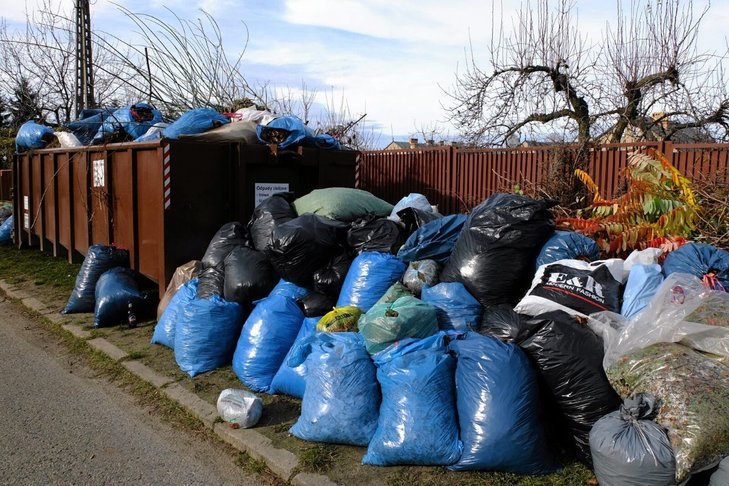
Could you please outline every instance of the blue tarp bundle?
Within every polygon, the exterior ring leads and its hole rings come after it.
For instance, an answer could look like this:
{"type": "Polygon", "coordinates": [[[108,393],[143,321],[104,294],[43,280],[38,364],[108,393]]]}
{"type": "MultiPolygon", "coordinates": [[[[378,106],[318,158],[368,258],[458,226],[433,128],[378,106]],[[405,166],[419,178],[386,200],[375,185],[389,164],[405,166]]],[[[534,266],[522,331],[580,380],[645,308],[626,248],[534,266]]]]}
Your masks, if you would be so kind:
{"type": "Polygon", "coordinates": [[[92,143],[103,143],[107,137],[120,131],[124,131],[131,139],[136,139],[144,135],[151,126],[162,121],[162,116],[160,111],[145,103],[137,103],[136,105],[128,106],[117,109],[106,118],[97,132],[93,139],[92,143]],[[137,108],[145,110],[150,110],[152,114],[151,120],[141,121],[135,120],[132,114],[132,108],[137,108]]]}
{"type": "Polygon", "coordinates": [[[340,144],[332,135],[324,134],[318,135],[299,118],[295,116],[287,115],[275,119],[271,121],[266,125],[257,125],[257,134],[260,141],[265,144],[276,143],[280,149],[286,149],[300,145],[325,149],[340,149],[340,144]],[[272,135],[277,132],[282,135],[272,135]]]}
{"type": "Polygon", "coordinates": [[[252,390],[262,392],[268,391],[274,377],[295,340],[305,318],[303,313],[295,301],[289,298],[280,296],[270,296],[257,303],[244,325],[243,330],[240,335],[233,359],[233,370],[240,380],[252,390]]]}
{"type": "Polygon", "coordinates": [[[136,283],[132,270],[124,267],[115,267],[101,275],[95,287],[95,308],[94,327],[107,327],[124,323],[128,321],[129,304],[134,312],[139,312],[145,305],[146,299],[136,283]]]}
{"type": "Polygon", "coordinates": [[[0,245],[8,245],[12,243],[12,233],[14,221],[13,215],[10,215],[0,226],[0,245]]]}
{"type": "Polygon", "coordinates": [[[353,305],[366,312],[386,293],[390,286],[401,278],[406,269],[406,265],[396,257],[388,253],[370,252],[363,252],[354,259],[345,278],[336,307],[341,307],[353,305]]]}
{"type": "Polygon", "coordinates": [[[421,299],[436,308],[439,327],[444,330],[457,330],[461,331],[476,330],[480,327],[483,310],[481,304],[468,292],[463,284],[459,282],[443,282],[431,287],[424,287],[421,293],[421,299]]]}
{"type": "Polygon", "coordinates": [[[129,254],[128,250],[97,244],[90,247],[78,273],[73,290],[63,313],[74,313],[93,312],[95,305],[95,289],[99,277],[108,270],[115,267],[129,267],[129,254]]]}
{"type": "Polygon", "coordinates": [[[183,114],[175,121],[162,131],[162,138],[176,139],[183,135],[192,135],[202,133],[225,124],[230,123],[230,119],[211,108],[198,108],[189,111],[183,114]]]}
{"type": "Polygon", "coordinates": [[[39,124],[33,121],[27,121],[21,125],[16,135],[15,141],[16,147],[16,152],[21,152],[30,149],[39,149],[43,148],[52,140],[53,130],[47,126],[39,124]]]}
{"type": "Polygon", "coordinates": [[[407,263],[425,259],[432,259],[442,264],[446,263],[468,216],[461,214],[456,214],[439,218],[424,225],[412,233],[398,252],[398,258],[407,263]]]}
{"type": "Polygon", "coordinates": [[[315,334],[316,326],[321,317],[309,317],[304,320],[300,330],[291,348],[287,354],[272,381],[268,392],[272,394],[286,394],[298,398],[302,398],[304,394],[305,388],[306,364],[301,364],[294,366],[289,365],[289,361],[298,345],[306,339],[315,334]]]}
{"type": "Polygon", "coordinates": [[[536,267],[565,259],[577,259],[586,258],[590,261],[594,261],[600,259],[600,252],[599,248],[594,240],[578,233],[565,231],[555,231],[543,246],[537,258],[536,267]]]}
{"type": "Polygon", "coordinates": [[[463,445],[463,452],[459,461],[449,468],[456,470],[484,470],[503,471],[524,474],[543,474],[552,472],[556,469],[549,452],[540,420],[540,408],[536,373],[523,351],[516,344],[505,344],[496,339],[469,332],[450,343],[449,349],[457,354],[456,387],[458,418],[460,423],[460,435],[463,445]]]}
{"type": "Polygon", "coordinates": [[[293,435],[303,440],[366,446],[370,441],[376,429],[380,402],[380,394],[375,367],[364,347],[363,339],[358,333],[346,332],[318,333],[299,344],[293,354],[291,364],[298,365],[305,361],[307,369],[306,388],[303,397],[300,417],[290,430],[293,435]]]}
{"type": "Polygon", "coordinates": [[[729,252],[704,243],[697,243],[691,242],[668,254],[663,265],[663,270],[665,277],[675,273],[685,273],[693,275],[701,279],[712,274],[710,281],[711,286],[717,290],[722,288],[729,291],[729,252]]]}
{"type": "Polygon", "coordinates": [[[192,376],[216,369],[227,364],[230,360],[242,325],[243,309],[238,303],[228,302],[216,295],[206,299],[194,299],[186,305],[181,317],[178,321],[175,330],[174,344],[175,358],[182,371],[192,376]]]}
{"type": "Polygon", "coordinates": [[[457,462],[461,455],[462,445],[459,439],[458,426],[455,405],[455,387],[454,382],[455,360],[448,352],[445,343],[445,334],[441,332],[421,340],[405,339],[376,355],[377,377],[382,389],[382,401],[377,429],[362,460],[363,464],[384,466],[401,464],[422,465],[451,465],[457,462]]]}
{"type": "Polygon", "coordinates": [[[629,319],[636,315],[648,305],[658,290],[664,279],[660,265],[656,264],[645,265],[641,264],[636,264],[631,268],[623,295],[623,300],[620,314],[629,319]]]}
{"type": "Polygon", "coordinates": [[[165,309],[155,328],[151,343],[156,344],[160,344],[168,347],[174,349],[174,343],[175,329],[177,322],[181,318],[186,306],[195,299],[197,291],[198,282],[197,278],[193,278],[181,286],[174,295],[165,309]]]}

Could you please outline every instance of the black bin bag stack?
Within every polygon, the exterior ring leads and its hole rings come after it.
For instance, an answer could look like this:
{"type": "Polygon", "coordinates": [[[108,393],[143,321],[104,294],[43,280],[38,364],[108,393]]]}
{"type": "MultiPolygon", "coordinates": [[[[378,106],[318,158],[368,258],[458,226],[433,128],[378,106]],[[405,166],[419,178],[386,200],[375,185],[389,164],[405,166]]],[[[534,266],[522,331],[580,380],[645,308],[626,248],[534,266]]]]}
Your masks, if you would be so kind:
{"type": "Polygon", "coordinates": [[[291,204],[295,198],[294,194],[290,192],[283,192],[272,195],[261,202],[254,210],[247,227],[250,235],[253,247],[259,251],[264,251],[276,226],[291,220],[297,217],[297,213],[291,204]]]}
{"type": "Polygon", "coordinates": [[[129,253],[127,250],[105,245],[97,244],[90,246],[77,276],[74,289],[64,310],[63,314],[93,312],[95,307],[95,291],[97,282],[103,273],[115,267],[130,267],[129,253]]]}
{"type": "Polygon", "coordinates": [[[553,232],[555,226],[549,208],[555,205],[553,201],[532,199],[521,195],[499,193],[490,197],[475,208],[468,218],[455,245],[453,252],[441,275],[441,281],[463,283],[469,292],[486,307],[501,304],[515,305],[527,291],[533,278],[535,259],[543,244],[553,232]]]}
{"type": "Polygon", "coordinates": [[[247,244],[247,236],[245,228],[238,222],[230,222],[223,225],[216,233],[211,240],[202,259],[197,292],[198,298],[209,298],[213,295],[224,296],[225,273],[225,260],[232,251],[236,248],[247,244]]]}
{"type": "Polygon", "coordinates": [[[229,253],[224,262],[224,299],[231,302],[237,302],[245,308],[255,301],[266,297],[278,282],[279,278],[274,269],[263,253],[244,246],[238,246],[229,253]]]}

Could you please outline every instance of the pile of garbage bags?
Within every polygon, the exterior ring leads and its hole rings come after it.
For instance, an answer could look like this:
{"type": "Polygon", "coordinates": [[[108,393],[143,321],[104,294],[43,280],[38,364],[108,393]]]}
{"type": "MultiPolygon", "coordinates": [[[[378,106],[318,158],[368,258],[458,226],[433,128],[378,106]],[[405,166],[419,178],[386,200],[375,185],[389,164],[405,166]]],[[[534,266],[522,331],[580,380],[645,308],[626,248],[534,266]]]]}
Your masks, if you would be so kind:
{"type": "Polygon", "coordinates": [[[693,473],[717,466],[729,451],[729,294],[725,291],[729,252],[691,241],[659,262],[661,250],[636,251],[627,258],[602,260],[593,241],[575,233],[555,232],[549,202],[513,194],[495,194],[466,215],[438,215],[421,195],[411,194],[393,206],[363,191],[338,188],[317,191],[299,198],[287,193],[272,196],[257,207],[249,223],[229,222],[213,237],[197,271],[185,282],[178,281],[156,327],[153,342],[173,346],[181,368],[192,375],[232,362],[233,370],[248,390],[301,398],[301,414],[289,432],[302,440],[366,446],[362,462],[371,465],[439,465],[454,470],[491,470],[537,475],[558,471],[565,454],[553,455],[556,446],[593,468],[601,484],[671,484],[684,482],[693,473]]]}
{"type": "Polygon", "coordinates": [[[203,107],[191,109],[173,120],[164,117],[160,111],[148,103],[141,102],[114,109],[107,108],[83,110],[78,119],[67,123],[55,130],[41,122],[30,120],[21,125],[16,136],[16,152],[20,153],[28,150],[44,148],[54,143],[65,148],[70,148],[124,142],[153,142],[161,139],[206,141],[211,142],[232,141],[250,144],[272,144],[283,150],[307,147],[335,150],[341,149],[339,141],[329,134],[316,132],[296,116],[278,116],[251,108],[241,109],[234,113],[220,113],[213,108],[203,107]]]}

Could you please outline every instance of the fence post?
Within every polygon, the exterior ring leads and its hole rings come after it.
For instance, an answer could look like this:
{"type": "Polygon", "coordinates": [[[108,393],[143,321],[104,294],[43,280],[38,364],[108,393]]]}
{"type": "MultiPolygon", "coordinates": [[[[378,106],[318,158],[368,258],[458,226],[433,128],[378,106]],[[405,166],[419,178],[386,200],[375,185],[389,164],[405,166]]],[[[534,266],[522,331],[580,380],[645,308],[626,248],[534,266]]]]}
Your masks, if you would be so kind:
{"type": "Polygon", "coordinates": [[[660,152],[664,155],[670,164],[675,166],[673,162],[673,142],[664,140],[660,142],[659,148],[660,152]]]}

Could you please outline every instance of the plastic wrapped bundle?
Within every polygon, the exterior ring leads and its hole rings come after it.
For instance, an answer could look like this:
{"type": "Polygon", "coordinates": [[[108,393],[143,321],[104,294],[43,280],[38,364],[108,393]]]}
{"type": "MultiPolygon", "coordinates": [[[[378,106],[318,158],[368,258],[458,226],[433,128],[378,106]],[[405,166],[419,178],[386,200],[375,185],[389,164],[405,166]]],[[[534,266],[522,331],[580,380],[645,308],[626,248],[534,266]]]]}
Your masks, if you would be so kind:
{"type": "Polygon", "coordinates": [[[413,232],[397,253],[398,258],[405,262],[427,259],[432,259],[444,265],[449,259],[453,249],[467,219],[467,215],[457,214],[439,218],[420,227],[413,232]]]}
{"type": "Polygon", "coordinates": [[[283,279],[281,279],[271,291],[268,297],[276,296],[287,297],[293,300],[296,300],[307,296],[311,292],[307,289],[296,285],[283,279]]]}
{"type": "Polygon", "coordinates": [[[414,207],[407,207],[397,212],[397,216],[400,218],[400,222],[404,225],[406,234],[410,235],[418,229],[426,225],[443,217],[441,214],[433,211],[424,211],[414,207]]]}
{"type": "Polygon", "coordinates": [[[254,426],[259,421],[263,411],[263,403],[261,399],[254,394],[243,390],[229,388],[222,391],[217,401],[217,410],[219,415],[224,421],[238,425],[243,428],[249,428],[254,426]]]}
{"type": "Polygon", "coordinates": [[[177,120],[163,130],[162,134],[164,138],[172,139],[176,139],[184,135],[191,135],[201,133],[226,124],[230,123],[230,119],[211,108],[197,108],[186,112],[180,116],[177,120]]]}
{"type": "Polygon", "coordinates": [[[548,314],[536,317],[524,316],[517,313],[508,305],[504,304],[502,305],[493,307],[484,310],[479,332],[484,335],[491,336],[506,342],[520,343],[530,336],[549,322],[548,314]]]}
{"type": "Polygon", "coordinates": [[[230,222],[223,225],[216,233],[211,240],[202,259],[202,270],[211,267],[218,267],[223,270],[224,260],[233,249],[241,245],[245,245],[247,240],[245,228],[239,222],[230,222]]]}
{"type": "Polygon", "coordinates": [[[372,251],[396,254],[402,244],[405,240],[404,228],[396,222],[386,218],[378,218],[371,215],[365,218],[351,223],[347,236],[347,242],[349,247],[357,254],[367,251],[372,251]]]}
{"type": "Polygon", "coordinates": [[[308,194],[294,201],[294,207],[299,215],[310,213],[339,221],[350,222],[364,217],[370,214],[381,217],[389,215],[394,206],[368,192],[359,189],[335,187],[315,190],[308,194]]]}
{"type": "Polygon", "coordinates": [[[272,195],[261,202],[254,210],[247,227],[254,247],[257,251],[264,251],[270,240],[276,226],[291,220],[297,217],[296,212],[291,204],[294,200],[294,194],[290,192],[283,192],[272,195]]]}
{"type": "Polygon", "coordinates": [[[16,135],[15,141],[16,149],[18,153],[31,149],[40,149],[44,147],[53,140],[53,130],[49,127],[37,123],[33,121],[27,121],[21,125],[16,135]]]}
{"type": "Polygon", "coordinates": [[[566,418],[569,432],[576,442],[578,459],[590,461],[589,433],[594,423],[605,415],[617,409],[621,403],[620,398],[615,392],[608,381],[602,368],[603,350],[602,340],[590,329],[581,325],[571,316],[561,311],[554,311],[537,316],[547,323],[519,345],[523,348],[535,364],[542,379],[562,415],[566,418]]]}
{"type": "Polygon", "coordinates": [[[526,355],[515,344],[505,344],[495,339],[474,333],[467,333],[450,343],[449,349],[455,353],[457,361],[455,378],[458,416],[463,452],[459,461],[449,468],[456,470],[487,470],[504,471],[522,474],[543,474],[552,472],[556,469],[547,447],[545,436],[539,419],[540,409],[536,375],[526,355]]]}
{"type": "Polygon", "coordinates": [[[174,295],[160,317],[154,331],[151,343],[156,344],[160,344],[168,347],[174,349],[174,338],[177,321],[181,319],[186,306],[196,298],[198,280],[195,278],[182,285],[174,295]]]}
{"type": "Polygon", "coordinates": [[[236,344],[243,322],[243,310],[239,304],[232,302],[228,302],[215,295],[207,299],[195,299],[186,305],[175,328],[175,339],[174,344],[175,358],[182,371],[194,377],[199,374],[216,369],[229,363],[236,344]]]}
{"type": "Polygon", "coordinates": [[[67,314],[72,313],[93,312],[95,304],[95,289],[99,277],[108,270],[115,267],[129,267],[129,251],[105,245],[92,245],[88,250],[76,279],[74,289],[63,312],[67,314]]]}
{"type": "Polygon", "coordinates": [[[632,267],[630,271],[623,295],[623,300],[620,313],[627,319],[632,318],[645,308],[650,303],[664,279],[660,265],[655,264],[647,265],[636,264],[632,267]]]}
{"type": "Polygon", "coordinates": [[[297,302],[300,306],[306,317],[319,317],[323,316],[329,312],[334,308],[336,301],[336,297],[334,297],[317,292],[310,292],[307,296],[297,299],[297,302]]]}
{"type": "Polygon", "coordinates": [[[566,259],[594,261],[600,259],[600,252],[599,248],[594,240],[578,233],[565,231],[555,231],[542,248],[537,258],[536,263],[537,267],[566,259]]]}
{"type": "Polygon", "coordinates": [[[369,311],[360,318],[358,324],[360,332],[365,339],[367,349],[370,354],[378,353],[397,341],[407,338],[424,338],[437,333],[438,329],[437,313],[434,307],[416,298],[405,296],[390,304],[383,304],[372,307],[369,311]]]}
{"type": "Polygon", "coordinates": [[[687,273],[704,280],[707,285],[716,290],[722,290],[729,291],[729,252],[708,244],[691,242],[668,254],[663,265],[663,271],[666,276],[676,273],[687,273]]]}
{"type": "Polygon", "coordinates": [[[458,282],[440,283],[431,287],[424,287],[420,299],[436,308],[439,328],[443,330],[455,330],[462,331],[478,329],[482,320],[483,309],[479,302],[472,296],[468,292],[462,284],[458,282]]]}
{"type": "Polygon", "coordinates": [[[122,134],[127,138],[135,140],[141,137],[154,125],[162,121],[162,116],[160,112],[147,103],[137,103],[137,104],[117,109],[112,113],[105,117],[95,136],[93,137],[92,144],[100,144],[113,140],[113,137],[122,134]]]}
{"type": "Polygon", "coordinates": [[[13,232],[14,218],[11,214],[0,226],[0,245],[8,245],[12,243],[12,230],[13,232]]]}
{"type": "Polygon", "coordinates": [[[163,297],[158,304],[157,313],[157,319],[160,320],[164,311],[173,297],[182,286],[187,282],[196,277],[200,269],[200,261],[194,260],[180,266],[176,269],[163,297]]]}
{"type": "Polygon", "coordinates": [[[237,302],[246,308],[254,301],[266,297],[275,286],[279,279],[274,269],[263,253],[244,246],[237,246],[229,253],[224,262],[224,296],[226,300],[237,302]]]}
{"type": "Polygon", "coordinates": [[[388,289],[380,298],[374,305],[386,304],[390,304],[394,302],[401,297],[414,297],[411,291],[408,289],[400,282],[394,282],[388,289]]]}
{"type": "Polygon", "coordinates": [[[328,263],[332,257],[340,252],[346,225],[335,221],[311,214],[305,214],[275,227],[270,241],[265,251],[273,266],[281,277],[302,287],[311,287],[313,283],[313,274],[328,263]]]}
{"type": "Polygon", "coordinates": [[[440,267],[434,260],[421,260],[419,261],[410,262],[403,276],[403,283],[415,296],[419,297],[424,286],[432,286],[437,285],[440,267]]]}
{"type": "Polygon", "coordinates": [[[295,437],[310,441],[367,446],[376,430],[380,403],[380,392],[375,367],[364,347],[362,337],[356,333],[343,332],[339,333],[318,333],[299,344],[289,361],[290,366],[305,364],[308,371],[306,375],[306,385],[301,407],[301,415],[290,431],[295,437]]]}
{"type": "Polygon", "coordinates": [[[619,411],[613,412],[598,420],[590,432],[590,443],[594,470],[600,485],[607,486],[669,486],[675,484],[676,463],[671,444],[665,429],[653,421],[660,407],[660,401],[650,394],[638,394],[634,397],[625,400],[619,411]]]}
{"type": "Polygon", "coordinates": [[[376,431],[362,460],[363,464],[383,466],[403,464],[418,465],[451,465],[458,461],[462,451],[456,414],[454,373],[456,360],[449,354],[445,344],[445,334],[439,333],[421,340],[405,339],[376,356],[377,378],[382,388],[382,402],[376,431]]]}
{"type": "Polygon", "coordinates": [[[201,299],[206,299],[211,297],[214,295],[223,298],[224,294],[225,275],[222,267],[214,266],[205,268],[201,271],[198,278],[197,297],[201,299]]]}
{"type": "Polygon", "coordinates": [[[109,270],[100,276],[95,289],[95,308],[94,327],[108,327],[128,322],[128,313],[130,309],[137,313],[148,307],[147,300],[140,290],[131,270],[124,267],[116,267],[109,270]]]}
{"type": "Polygon", "coordinates": [[[662,399],[663,405],[655,419],[657,423],[667,429],[676,460],[676,482],[680,484],[689,474],[717,464],[721,459],[729,454],[729,367],[680,344],[658,343],[633,352],[618,359],[607,371],[610,382],[621,395],[627,397],[639,392],[652,394],[662,399]]]}
{"type": "Polygon", "coordinates": [[[267,392],[274,377],[297,336],[304,320],[304,315],[295,301],[286,297],[276,296],[271,296],[257,303],[247,320],[240,335],[233,359],[233,370],[238,377],[246,386],[255,391],[267,392]]]}
{"type": "Polygon", "coordinates": [[[316,271],[313,276],[314,287],[315,291],[319,292],[326,295],[338,297],[347,274],[352,263],[351,259],[344,251],[331,259],[327,266],[316,271]]]}
{"type": "Polygon", "coordinates": [[[287,115],[273,119],[265,125],[257,125],[257,134],[260,141],[265,144],[275,144],[281,149],[286,149],[293,148],[298,145],[328,149],[334,149],[338,150],[340,147],[339,142],[330,135],[326,134],[318,135],[299,118],[291,115],[287,115]]]}
{"type": "Polygon", "coordinates": [[[367,312],[385,293],[391,285],[401,278],[406,268],[404,264],[393,255],[375,252],[364,252],[355,258],[346,277],[337,303],[337,307],[353,305],[359,307],[363,312],[367,312]]]}
{"type": "Polygon", "coordinates": [[[305,390],[305,378],[307,370],[305,362],[294,366],[289,365],[289,360],[293,355],[296,350],[298,345],[311,336],[315,334],[317,324],[321,317],[305,318],[292,346],[288,352],[281,365],[272,380],[268,393],[273,394],[283,394],[292,396],[298,398],[302,398],[305,390]]]}
{"type": "Polygon", "coordinates": [[[317,326],[317,330],[321,332],[358,332],[358,321],[362,314],[361,310],[354,306],[347,306],[335,308],[331,311],[322,317],[317,326]]]}
{"type": "Polygon", "coordinates": [[[390,214],[389,219],[396,222],[400,222],[400,218],[397,213],[409,207],[418,209],[423,212],[429,213],[433,213],[433,207],[424,195],[417,193],[410,193],[409,195],[402,198],[394,207],[390,214]]]}
{"type": "Polygon", "coordinates": [[[515,305],[528,289],[532,277],[536,257],[543,244],[551,235],[554,229],[554,223],[549,209],[555,202],[535,199],[513,194],[494,194],[473,210],[460,234],[452,254],[441,275],[441,281],[461,281],[473,296],[485,306],[504,304],[515,305]]]}

